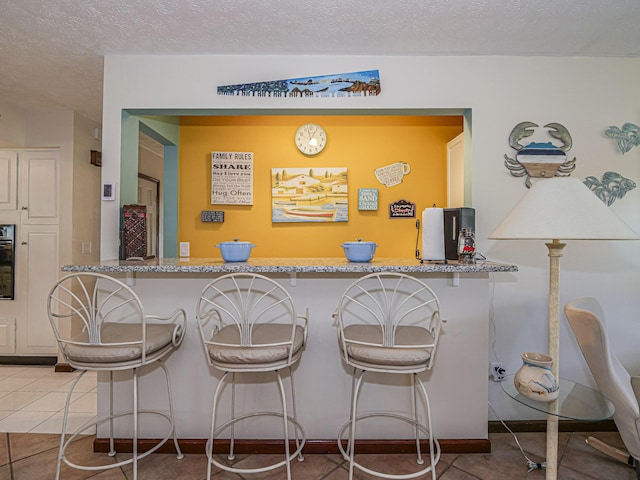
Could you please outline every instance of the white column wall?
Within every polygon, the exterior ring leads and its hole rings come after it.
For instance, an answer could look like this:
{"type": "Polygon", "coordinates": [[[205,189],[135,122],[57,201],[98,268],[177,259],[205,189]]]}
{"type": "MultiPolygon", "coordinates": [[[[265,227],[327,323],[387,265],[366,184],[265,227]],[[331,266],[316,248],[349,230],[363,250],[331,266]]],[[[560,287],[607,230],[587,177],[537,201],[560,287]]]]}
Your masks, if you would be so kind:
{"type": "MultiPolygon", "coordinates": [[[[435,435],[448,439],[482,439],[487,437],[487,383],[484,377],[488,338],[486,314],[489,307],[489,282],[486,274],[461,274],[460,287],[453,287],[451,274],[415,274],[431,285],[440,299],[445,320],[432,371],[421,375],[430,397],[435,435]]],[[[290,291],[299,314],[308,307],[310,311],[308,343],[299,363],[293,370],[299,419],[309,439],[333,439],[348,418],[351,381],[350,372],[341,361],[337,341],[337,328],[332,317],[342,292],[361,274],[298,274],[293,287],[288,275],[268,274],[290,291]]],[[[145,305],[147,314],[168,314],[178,306],[187,310],[188,326],[184,342],[167,360],[173,390],[177,429],[180,438],[207,438],[209,430],[213,392],[222,373],[208,366],[195,319],[196,302],[201,291],[214,275],[198,274],[136,274],[134,289],[145,305]]],[[[371,374],[363,387],[359,404],[362,411],[388,410],[406,414],[412,410],[408,377],[371,374]]],[[[263,374],[252,378],[254,384],[238,386],[236,414],[281,409],[274,374],[263,374]]],[[[141,376],[140,407],[166,409],[166,397],[162,372],[158,369],[141,376]]],[[[373,420],[358,426],[358,438],[411,438],[412,430],[408,424],[373,420]]],[[[281,438],[281,420],[275,418],[267,421],[253,419],[238,426],[236,431],[239,438],[281,438]]],[[[119,375],[120,381],[116,388],[117,411],[123,410],[131,404],[130,383],[131,374],[127,372],[119,375]]],[[[142,437],[161,436],[164,423],[145,422],[142,437]]],[[[219,411],[223,418],[229,418],[229,388],[219,411]]],[[[126,434],[131,420],[127,417],[125,426],[119,425],[118,435],[126,434]]],[[[99,390],[100,398],[107,399],[107,386],[101,383],[99,390]]],[[[107,402],[99,402],[100,413],[107,413],[107,402]]]]}
{"type": "MultiPolygon", "coordinates": [[[[472,205],[476,211],[478,249],[492,260],[519,265],[518,273],[492,274],[489,294],[491,318],[482,322],[493,335],[483,348],[489,359],[502,361],[510,374],[519,367],[521,351],[547,351],[548,256],[543,243],[524,241],[488,241],[487,236],[526,191],[522,179],[510,176],[503,164],[505,154],[515,154],[508,144],[508,135],[517,123],[530,120],[542,126],[553,121],[567,126],[573,138],[573,147],[567,154],[578,159],[574,177],[600,176],[609,169],[640,183],[640,147],[622,155],[603,132],[610,125],[621,126],[624,122],[640,123],[637,83],[640,73],[640,59],[536,57],[303,56],[106,56],[105,60],[103,135],[103,182],[119,181],[121,109],[221,109],[240,110],[263,109],[413,109],[472,108],[472,205]],[[217,96],[216,86],[363,70],[379,69],[382,89],[378,97],[285,99],[217,96]]],[[[634,374],[640,372],[640,361],[637,357],[636,323],[640,309],[640,260],[637,242],[569,242],[561,262],[561,303],[586,295],[597,296],[607,312],[613,351],[634,374]]],[[[587,383],[593,382],[564,320],[561,326],[561,375],[587,383]]],[[[102,203],[102,259],[117,258],[118,201],[102,203]]],[[[512,419],[536,418],[536,413],[505,399],[497,384],[488,385],[488,398],[501,417],[512,419]]],[[[640,189],[635,188],[611,207],[636,231],[640,233],[640,189]]],[[[484,362],[482,382],[488,382],[487,356],[469,358],[461,348],[452,368],[463,371],[468,363],[484,362]]],[[[459,412],[456,402],[446,402],[442,414],[453,419],[459,412]]],[[[486,408],[486,389],[471,393],[486,408]]],[[[478,307],[469,303],[464,307],[473,310],[478,307]]]]}

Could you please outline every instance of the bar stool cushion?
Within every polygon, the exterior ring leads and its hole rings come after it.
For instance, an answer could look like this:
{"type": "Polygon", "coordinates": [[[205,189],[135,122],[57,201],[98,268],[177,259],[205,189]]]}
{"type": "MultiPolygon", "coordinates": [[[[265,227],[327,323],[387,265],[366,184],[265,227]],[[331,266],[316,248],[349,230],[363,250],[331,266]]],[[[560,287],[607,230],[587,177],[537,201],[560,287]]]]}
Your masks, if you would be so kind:
{"type": "MultiPolygon", "coordinates": [[[[212,336],[211,342],[228,344],[230,346],[207,344],[208,353],[213,361],[228,364],[266,364],[286,360],[289,355],[288,345],[268,345],[283,342],[291,342],[292,325],[282,324],[256,324],[252,330],[252,345],[242,346],[240,341],[239,330],[234,324],[226,326],[212,336]]],[[[302,326],[296,326],[293,344],[293,356],[301,350],[304,344],[304,330],[302,326]]]]}
{"type": "MultiPolygon", "coordinates": [[[[74,336],[71,340],[86,343],[85,345],[80,345],[68,343],[64,343],[64,352],[70,361],[86,363],[113,363],[126,362],[141,358],[141,344],[127,345],[121,345],[127,342],[141,342],[141,324],[113,323],[103,323],[100,332],[101,344],[89,344],[89,336],[86,331],[74,336]]],[[[146,355],[151,354],[171,344],[173,339],[174,324],[148,324],[146,326],[146,355]]]]}
{"type": "Polygon", "coordinates": [[[415,326],[399,326],[395,332],[395,347],[383,347],[382,329],[375,325],[351,325],[344,328],[344,337],[347,341],[346,346],[348,356],[354,360],[373,365],[397,366],[413,366],[427,363],[432,355],[427,348],[411,348],[410,345],[433,343],[433,337],[426,328],[415,326]],[[358,343],[352,343],[353,341],[374,344],[378,345],[365,345],[358,343]],[[404,344],[408,348],[401,348],[404,344]]]}

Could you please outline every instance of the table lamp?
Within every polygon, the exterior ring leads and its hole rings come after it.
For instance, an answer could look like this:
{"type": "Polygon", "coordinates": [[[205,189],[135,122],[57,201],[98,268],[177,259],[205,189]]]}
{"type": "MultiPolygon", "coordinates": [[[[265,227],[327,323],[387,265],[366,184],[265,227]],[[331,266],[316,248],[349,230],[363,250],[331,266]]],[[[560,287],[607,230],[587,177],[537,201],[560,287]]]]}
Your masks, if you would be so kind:
{"type": "MultiPolygon", "coordinates": [[[[550,261],[549,302],[548,320],[549,354],[553,358],[552,373],[559,380],[559,280],[560,266],[559,261],[565,244],[560,240],[604,240],[639,239],[638,235],[608,208],[603,202],[578,179],[569,177],[555,177],[546,179],[539,179],[490,235],[488,239],[505,240],[543,240],[552,242],[546,244],[550,261]]],[[[547,437],[546,480],[557,479],[557,461],[558,417],[554,415],[547,415],[547,437]]]]}

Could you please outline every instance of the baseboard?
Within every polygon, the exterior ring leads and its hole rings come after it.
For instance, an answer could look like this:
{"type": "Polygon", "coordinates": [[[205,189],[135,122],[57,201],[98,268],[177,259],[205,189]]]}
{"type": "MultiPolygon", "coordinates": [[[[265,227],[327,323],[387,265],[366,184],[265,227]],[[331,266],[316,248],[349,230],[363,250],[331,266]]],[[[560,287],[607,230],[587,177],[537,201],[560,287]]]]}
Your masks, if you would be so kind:
{"type": "Polygon", "coordinates": [[[17,355],[13,356],[0,356],[0,364],[5,365],[19,365],[42,366],[54,366],[58,360],[57,356],[32,356],[28,355],[24,356],[17,355]]]}
{"type": "MultiPolygon", "coordinates": [[[[558,428],[559,432],[618,432],[617,428],[613,420],[606,420],[593,422],[569,420],[560,420],[558,428]]],[[[521,421],[504,421],[510,430],[516,433],[523,432],[546,432],[546,420],[525,420],[521,421]]],[[[509,431],[504,427],[500,421],[488,421],[488,433],[505,433],[509,431]]]]}
{"type": "MultiPolygon", "coordinates": [[[[364,454],[398,454],[415,452],[415,440],[361,440],[356,443],[356,452],[364,454]]],[[[491,442],[487,439],[439,439],[442,454],[491,453],[491,442]]],[[[237,454],[283,454],[284,450],[282,440],[240,440],[236,439],[234,449],[237,454]]],[[[590,422],[567,420],[560,420],[559,425],[559,432],[615,432],[617,429],[613,420],[590,422]]],[[[306,441],[303,454],[340,454],[335,439],[312,439],[306,441]]],[[[526,421],[505,421],[506,425],[514,432],[546,432],[546,420],[526,421]]],[[[184,454],[205,454],[206,439],[179,439],[180,448],[184,454]]],[[[114,444],[117,452],[128,453],[132,451],[132,439],[115,439],[114,444]]],[[[109,451],[109,438],[95,438],[94,443],[94,452],[105,453],[109,451]]],[[[147,451],[157,444],[157,439],[139,439],[137,449],[141,452],[147,451]]],[[[500,421],[488,421],[488,433],[499,433],[508,432],[500,421]]],[[[226,453],[229,449],[229,440],[215,441],[214,453],[226,453]]],[[[175,449],[172,441],[167,441],[158,451],[158,453],[174,453],[175,449]]],[[[428,452],[429,446],[427,441],[421,441],[423,452],[428,452]]],[[[290,447],[294,451],[295,445],[292,440],[290,447]]]]}
{"type": "MultiPolygon", "coordinates": [[[[381,454],[395,454],[415,452],[415,440],[406,440],[361,440],[356,442],[356,452],[364,454],[376,453],[381,454]]],[[[439,439],[441,453],[491,453],[491,445],[489,439],[439,439]]],[[[284,454],[283,442],[279,440],[240,440],[236,439],[234,443],[234,451],[239,454],[284,454]]],[[[307,440],[303,450],[303,454],[339,454],[339,450],[335,439],[321,440],[307,440]]],[[[179,439],[179,445],[184,454],[205,454],[206,439],[179,439]]],[[[132,439],[115,439],[115,448],[117,452],[128,453],[132,451],[132,439]]],[[[94,442],[94,452],[105,453],[109,451],[109,438],[96,438],[94,442]]],[[[151,439],[140,439],[137,444],[140,452],[147,451],[157,444],[157,440],[151,439]]],[[[229,452],[229,440],[215,441],[214,453],[220,453],[229,452]]],[[[175,449],[172,441],[168,440],[157,452],[162,453],[174,453],[175,449]]],[[[429,452],[428,440],[421,442],[423,452],[429,452]]],[[[292,440],[290,448],[295,450],[295,444],[292,440]]],[[[346,446],[346,440],[342,444],[346,446]]]]}

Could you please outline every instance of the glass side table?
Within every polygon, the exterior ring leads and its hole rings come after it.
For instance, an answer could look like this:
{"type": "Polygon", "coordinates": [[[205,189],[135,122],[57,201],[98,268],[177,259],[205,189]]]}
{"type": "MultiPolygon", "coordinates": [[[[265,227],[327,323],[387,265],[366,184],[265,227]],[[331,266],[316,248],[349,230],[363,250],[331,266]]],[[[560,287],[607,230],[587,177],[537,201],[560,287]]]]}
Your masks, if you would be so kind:
{"type": "Polygon", "coordinates": [[[560,394],[556,401],[548,403],[531,400],[520,394],[515,387],[513,379],[514,375],[508,375],[501,383],[502,390],[512,398],[522,404],[544,413],[567,419],[583,421],[599,421],[608,419],[613,416],[615,409],[612,403],[596,390],[567,379],[560,378],[559,384],[560,394]]]}

